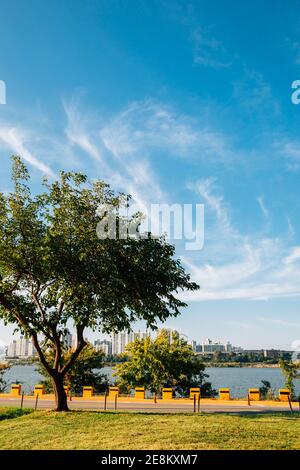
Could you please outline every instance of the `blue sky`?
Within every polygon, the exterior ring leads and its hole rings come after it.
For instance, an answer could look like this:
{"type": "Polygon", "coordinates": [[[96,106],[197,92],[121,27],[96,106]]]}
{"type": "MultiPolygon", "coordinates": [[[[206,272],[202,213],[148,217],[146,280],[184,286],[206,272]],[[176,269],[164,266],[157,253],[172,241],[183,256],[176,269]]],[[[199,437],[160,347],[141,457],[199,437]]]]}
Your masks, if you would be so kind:
{"type": "MultiPolygon", "coordinates": [[[[32,186],[37,192],[42,174],[54,175],[61,169],[77,170],[108,181],[115,188],[132,194],[145,205],[153,203],[205,203],[205,243],[202,251],[186,252],[181,242],[177,244],[177,252],[202,290],[186,297],[189,305],[180,318],[170,320],[169,324],[197,340],[209,337],[251,348],[266,347],[290,348],[292,342],[300,338],[300,207],[299,188],[300,166],[300,107],[291,103],[291,83],[300,77],[300,18],[298,1],[267,1],[237,2],[232,0],[206,1],[117,0],[79,1],[2,0],[0,22],[0,79],[6,82],[8,103],[0,106],[0,187],[3,192],[10,189],[10,155],[17,152],[28,162],[32,175],[32,186]]],[[[1,325],[0,339],[7,342],[12,330],[1,325]]]]}

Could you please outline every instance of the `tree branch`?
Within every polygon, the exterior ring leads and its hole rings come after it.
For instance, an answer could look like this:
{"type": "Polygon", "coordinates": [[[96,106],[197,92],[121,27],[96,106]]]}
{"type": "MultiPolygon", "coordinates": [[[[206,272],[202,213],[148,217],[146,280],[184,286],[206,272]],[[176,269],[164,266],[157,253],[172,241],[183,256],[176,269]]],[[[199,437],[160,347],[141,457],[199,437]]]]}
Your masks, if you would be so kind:
{"type": "Polygon", "coordinates": [[[49,375],[53,377],[53,370],[46,360],[45,356],[39,344],[36,332],[32,330],[31,334],[32,340],[41,361],[41,362],[49,374],[49,375]]]}
{"type": "Polygon", "coordinates": [[[60,372],[61,361],[62,355],[62,351],[60,339],[60,335],[57,332],[56,325],[52,325],[51,328],[52,333],[55,347],[55,357],[53,367],[57,372],[60,372]]]}
{"type": "Polygon", "coordinates": [[[85,325],[80,325],[76,327],[77,333],[77,347],[76,349],[69,360],[62,369],[61,372],[63,375],[67,373],[71,368],[75,362],[81,352],[86,345],[87,344],[83,336],[85,325]]]}
{"type": "Polygon", "coordinates": [[[15,316],[16,319],[19,323],[24,329],[26,331],[31,335],[34,345],[37,351],[41,361],[47,371],[51,375],[53,375],[53,371],[49,364],[48,364],[41,348],[38,341],[37,334],[30,326],[29,322],[26,318],[21,312],[17,311],[17,307],[2,293],[0,291],[0,302],[6,310],[8,310],[11,314],[15,316]]]}

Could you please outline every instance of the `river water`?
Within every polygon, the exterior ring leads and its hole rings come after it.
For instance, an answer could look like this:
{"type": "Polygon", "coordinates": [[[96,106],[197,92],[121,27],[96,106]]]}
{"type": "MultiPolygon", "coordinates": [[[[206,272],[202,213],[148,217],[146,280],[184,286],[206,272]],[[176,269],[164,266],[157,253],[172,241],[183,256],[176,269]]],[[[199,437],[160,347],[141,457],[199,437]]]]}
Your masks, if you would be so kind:
{"type": "MultiPolygon", "coordinates": [[[[249,388],[257,388],[261,386],[261,380],[267,380],[271,383],[271,387],[277,391],[284,386],[284,378],[279,368],[257,368],[253,367],[235,368],[223,367],[225,368],[206,368],[205,372],[209,375],[208,379],[212,384],[213,388],[217,389],[223,387],[227,387],[231,389],[232,396],[238,398],[245,397],[249,388]]],[[[15,365],[10,370],[5,373],[4,378],[8,384],[18,382],[22,384],[22,390],[27,393],[32,391],[35,384],[39,383],[41,377],[36,370],[34,365],[15,365]]],[[[106,374],[113,383],[112,367],[104,367],[100,372],[106,374]]],[[[296,394],[300,395],[300,380],[295,380],[295,386],[296,394]]]]}

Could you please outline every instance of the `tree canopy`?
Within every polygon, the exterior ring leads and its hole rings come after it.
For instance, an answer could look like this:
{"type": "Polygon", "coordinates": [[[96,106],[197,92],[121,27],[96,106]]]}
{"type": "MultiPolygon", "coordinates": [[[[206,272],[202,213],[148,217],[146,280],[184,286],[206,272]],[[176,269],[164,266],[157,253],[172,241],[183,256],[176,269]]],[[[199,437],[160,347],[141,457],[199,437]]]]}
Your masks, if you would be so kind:
{"type": "Polygon", "coordinates": [[[155,238],[150,236],[141,238],[128,237],[124,240],[120,237],[99,239],[96,235],[96,226],[104,218],[98,207],[109,206],[118,210],[124,203],[124,195],[112,191],[108,184],[98,180],[90,182],[84,174],[61,171],[57,180],[50,183],[45,180],[41,194],[33,195],[30,188],[30,175],[22,160],[14,156],[12,173],[13,191],[0,194],[0,315],[5,323],[14,323],[24,335],[31,338],[44,368],[53,380],[57,403],[57,410],[68,410],[63,385],[64,375],[68,373],[86,344],[84,333],[86,328],[108,332],[130,329],[131,323],[136,320],[144,320],[149,328],[155,328],[157,320],[164,321],[171,316],[177,316],[186,304],[175,295],[181,290],[194,290],[198,288],[175,257],[175,249],[163,237],[155,238]],[[71,322],[77,334],[77,345],[67,361],[63,361],[62,339],[71,322]],[[45,353],[52,345],[55,352],[53,361],[49,362],[45,353]]]}

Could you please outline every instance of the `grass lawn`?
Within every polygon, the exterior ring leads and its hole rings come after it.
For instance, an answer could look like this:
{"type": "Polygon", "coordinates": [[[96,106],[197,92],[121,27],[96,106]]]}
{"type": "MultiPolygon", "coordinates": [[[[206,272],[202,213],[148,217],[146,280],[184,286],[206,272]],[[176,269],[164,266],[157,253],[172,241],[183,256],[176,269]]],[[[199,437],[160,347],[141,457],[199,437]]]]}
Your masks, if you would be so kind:
{"type": "MultiPolygon", "coordinates": [[[[10,419],[0,419],[0,449],[143,449],[259,449],[300,449],[300,415],[292,416],[284,413],[273,415],[245,415],[211,414],[164,414],[117,412],[96,412],[82,411],[66,413],[56,413],[52,411],[37,411],[10,419]]],[[[0,417],[4,414],[11,415],[11,411],[0,409],[0,417]]]]}

